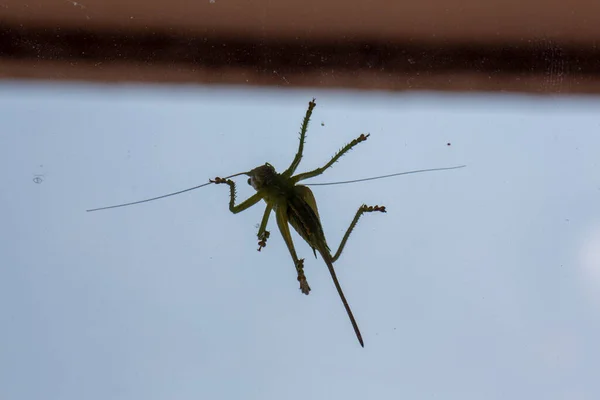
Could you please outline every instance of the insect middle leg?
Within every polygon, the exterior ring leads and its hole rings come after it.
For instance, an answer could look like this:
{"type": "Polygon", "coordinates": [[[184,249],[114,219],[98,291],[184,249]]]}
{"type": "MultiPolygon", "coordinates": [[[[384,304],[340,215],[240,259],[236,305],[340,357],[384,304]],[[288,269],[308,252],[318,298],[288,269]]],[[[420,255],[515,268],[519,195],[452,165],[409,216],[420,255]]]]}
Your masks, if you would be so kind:
{"type": "Polygon", "coordinates": [[[312,178],[322,174],[326,170],[330,167],[341,157],[355,146],[360,143],[367,140],[370,134],[361,134],[359,137],[353,140],[336,153],[326,165],[320,168],[315,169],[315,170],[299,174],[293,177],[294,184],[302,180],[312,178]]]}
{"type": "Polygon", "coordinates": [[[259,246],[258,251],[261,251],[262,248],[266,246],[266,242],[270,235],[270,232],[266,230],[267,222],[268,224],[269,217],[273,208],[271,204],[267,204],[259,229],[257,236],[259,240],[258,244],[259,246]]]}
{"type": "Polygon", "coordinates": [[[386,211],[385,206],[381,206],[377,205],[373,206],[368,206],[363,204],[356,213],[354,218],[343,237],[343,238],[335,254],[332,258],[332,262],[335,262],[340,256],[342,252],[351,233],[355,227],[359,220],[362,215],[367,212],[374,212],[376,211],[385,213],[386,211]]]}

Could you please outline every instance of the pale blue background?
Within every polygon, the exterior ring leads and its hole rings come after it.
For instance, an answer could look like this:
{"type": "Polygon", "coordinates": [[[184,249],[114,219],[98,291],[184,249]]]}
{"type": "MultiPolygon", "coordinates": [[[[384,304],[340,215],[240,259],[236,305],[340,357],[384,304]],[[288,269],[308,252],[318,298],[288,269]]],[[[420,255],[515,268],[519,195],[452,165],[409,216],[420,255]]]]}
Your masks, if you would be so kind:
{"type": "MultiPolygon", "coordinates": [[[[596,98],[556,98],[509,95],[470,95],[270,90],[207,87],[53,85],[4,82],[0,92],[0,399],[475,399],[600,399],[599,359],[600,355],[600,100],[596,98]],[[327,238],[334,249],[360,203],[387,205],[388,213],[364,216],[335,267],[362,330],[366,347],[360,348],[324,264],[294,235],[313,292],[307,297],[299,292],[293,264],[273,221],[269,224],[272,236],[264,252],[256,252],[256,230],[264,208],[262,203],[237,216],[227,211],[228,189],[212,186],[154,203],[88,214],[87,209],[164,194],[270,162],[280,170],[287,167],[297,148],[297,133],[309,99],[318,97],[300,172],[322,165],[341,147],[364,131],[373,134],[315,182],[350,179],[415,169],[468,164],[466,169],[408,176],[350,185],[314,188],[327,238]],[[32,180],[42,174],[40,185],[32,180]]],[[[244,178],[238,180],[240,201],[253,192],[244,178]]]]}

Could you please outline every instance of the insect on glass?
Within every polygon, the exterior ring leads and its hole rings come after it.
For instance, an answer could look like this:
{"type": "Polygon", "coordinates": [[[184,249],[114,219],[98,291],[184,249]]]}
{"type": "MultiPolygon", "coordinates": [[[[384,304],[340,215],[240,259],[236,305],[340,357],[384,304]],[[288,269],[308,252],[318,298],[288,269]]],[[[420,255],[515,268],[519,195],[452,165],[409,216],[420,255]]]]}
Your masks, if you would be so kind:
{"type": "MultiPolygon", "coordinates": [[[[364,347],[362,336],[357,323],[340,285],[333,265],[339,258],[351,233],[364,213],[377,212],[386,212],[385,206],[376,205],[372,206],[363,204],[359,208],[344,235],[338,248],[333,255],[326,240],[321,223],[315,198],[311,190],[305,185],[297,184],[301,181],[319,176],[356,145],[367,140],[370,134],[362,134],[339,150],[324,166],[310,171],[294,175],[302,157],[306,133],[312,112],[316,104],[314,98],[309,105],[302,123],[298,150],[289,167],[279,174],[271,164],[266,163],[249,171],[236,174],[223,178],[218,177],[208,183],[184,190],[153,198],[119,205],[88,210],[89,211],[120,207],[146,202],[186,192],[212,183],[228,185],[230,193],[229,208],[232,213],[236,214],[250,208],[261,200],[265,201],[266,207],[258,231],[258,251],[265,247],[270,234],[266,229],[271,213],[275,213],[276,222],[292,258],[301,292],[308,295],[311,290],[304,272],[304,259],[298,257],[290,232],[290,224],[312,249],[315,256],[319,253],[327,266],[331,276],[360,344],[364,347]],[[247,181],[257,192],[251,197],[236,205],[236,185],[230,178],[244,174],[249,177],[247,181]]],[[[337,183],[349,183],[377,179],[406,174],[460,168],[465,166],[412,171],[337,183]]]]}

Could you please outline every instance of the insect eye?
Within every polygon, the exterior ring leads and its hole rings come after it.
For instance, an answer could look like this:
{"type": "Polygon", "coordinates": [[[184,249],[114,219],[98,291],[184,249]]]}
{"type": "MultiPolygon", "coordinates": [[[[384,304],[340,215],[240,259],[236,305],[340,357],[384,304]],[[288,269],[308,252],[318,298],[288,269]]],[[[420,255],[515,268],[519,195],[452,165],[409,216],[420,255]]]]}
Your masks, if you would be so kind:
{"type": "Polygon", "coordinates": [[[247,182],[249,186],[250,185],[253,184],[251,182],[251,178],[248,178],[247,182]]]}

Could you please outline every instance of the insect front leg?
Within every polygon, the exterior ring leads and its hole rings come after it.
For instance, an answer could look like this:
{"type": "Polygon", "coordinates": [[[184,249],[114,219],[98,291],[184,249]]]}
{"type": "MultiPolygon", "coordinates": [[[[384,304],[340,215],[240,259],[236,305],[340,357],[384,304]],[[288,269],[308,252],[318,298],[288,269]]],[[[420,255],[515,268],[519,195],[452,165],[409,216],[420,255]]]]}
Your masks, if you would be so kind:
{"type": "Polygon", "coordinates": [[[269,218],[271,212],[273,208],[269,203],[265,210],[257,236],[258,236],[259,242],[258,241],[259,246],[258,251],[261,251],[262,248],[266,246],[266,242],[270,235],[270,232],[266,230],[266,228],[269,218]]]}
{"type": "Polygon", "coordinates": [[[363,214],[367,212],[374,212],[376,211],[385,213],[386,211],[385,206],[377,206],[379,205],[372,206],[368,206],[363,204],[358,210],[353,220],[347,230],[336,252],[331,261],[334,262],[338,259],[341,254],[346,243],[351,233],[355,227],[358,221],[363,214]]]}
{"type": "Polygon", "coordinates": [[[361,134],[360,136],[352,141],[346,145],[332,157],[332,159],[324,166],[308,172],[302,173],[292,177],[294,184],[302,180],[312,178],[322,174],[326,170],[330,167],[341,157],[355,146],[360,143],[367,140],[370,134],[361,134]]]}
{"type": "Polygon", "coordinates": [[[220,184],[227,184],[230,188],[230,196],[229,209],[232,213],[236,214],[245,210],[249,208],[254,205],[262,199],[262,195],[258,192],[241,203],[235,206],[236,191],[235,184],[232,180],[216,177],[214,180],[210,180],[211,183],[220,184]]]}
{"type": "Polygon", "coordinates": [[[310,291],[310,288],[307,282],[303,269],[303,263],[304,259],[298,259],[290,233],[285,207],[278,207],[276,210],[276,217],[279,228],[293,260],[297,271],[297,279],[300,284],[300,289],[304,294],[308,295],[310,291]]]}
{"type": "Polygon", "coordinates": [[[295,156],[291,164],[288,168],[281,174],[286,177],[291,177],[301,161],[305,139],[306,134],[311,115],[316,104],[314,97],[310,102],[301,126],[298,151],[295,156]]]}

